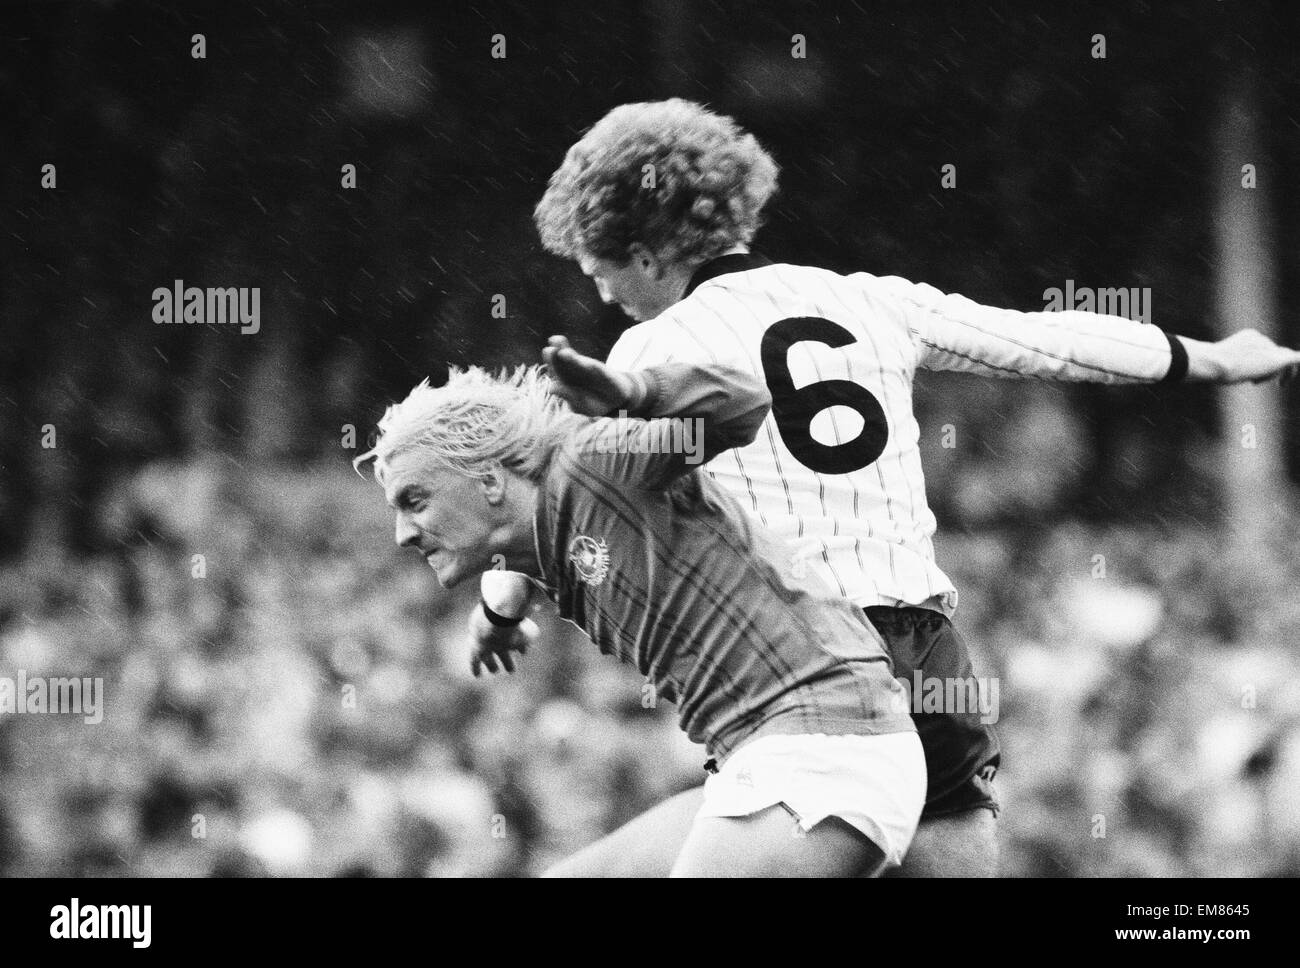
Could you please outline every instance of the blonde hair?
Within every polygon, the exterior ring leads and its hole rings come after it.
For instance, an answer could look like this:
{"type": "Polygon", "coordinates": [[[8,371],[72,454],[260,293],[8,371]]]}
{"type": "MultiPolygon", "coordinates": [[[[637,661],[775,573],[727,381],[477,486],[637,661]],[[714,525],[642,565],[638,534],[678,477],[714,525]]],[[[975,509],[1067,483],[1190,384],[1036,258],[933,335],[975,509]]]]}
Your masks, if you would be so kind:
{"type": "Polygon", "coordinates": [[[494,374],[475,366],[462,369],[452,366],[447,384],[434,388],[426,378],[401,403],[390,406],[379,422],[379,436],[373,448],[352,461],[355,469],[373,459],[375,477],[382,483],[383,468],[399,453],[415,448],[428,459],[472,478],[501,466],[536,482],[542,477],[555,447],[574,427],[588,419],[573,413],[565,402],[553,393],[552,381],[540,366],[520,366],[510,373],[503,371],[494,374]]]}
{"type": "Polygon", "coordinates": [[[778,167],[770,155],[732,119],[680,98],[663,101],[627,104],[612,109],[569,150],[533,213],[544,248],[570,260],[584,252],[625,265],[631,243],[641,243],[667,262],[701,263],[752,239],[760,226],[760,212],[776,190],[778,167]],[[647,174],[653,173],[653,187],[647,187],[647,174]]]}

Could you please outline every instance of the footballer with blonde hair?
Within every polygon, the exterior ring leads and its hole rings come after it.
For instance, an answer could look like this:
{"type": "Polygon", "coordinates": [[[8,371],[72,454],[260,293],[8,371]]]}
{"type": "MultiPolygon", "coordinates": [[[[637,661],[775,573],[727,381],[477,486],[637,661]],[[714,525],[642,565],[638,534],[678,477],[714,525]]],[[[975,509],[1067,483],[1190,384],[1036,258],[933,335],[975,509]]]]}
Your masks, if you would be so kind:
{"type": "MultiPolygon", "coordinates": [[[[936,563],[932,539],[936,523],[926,497],[911,390],[916,369],[949,370],[998,377],[1115,383],[1266,380],[1300,364],[1300,355],[1249,329],[1213,344],[1190,339],[1120,317],[1080,312],[1021,312],[994,308],[905,279],[772,262],[748,250],[777,184],[777,163],[736,121],[692,102],[677,99],[615,107],[570,148],[535,210],[535,221],[545,248],[580,265],[606,303],[616,303],[639,324],[626,331],[608,356],[610,366],[628,370],[680,362],[736,367],[769,389],[773,406],[752,439],[713,460],[706,470],[751,516],[787,540],[789,570],[811,572],[866,615],[887,643],[898,676],[970,683],[975,679],[967,647],[951,624],[958,592],[936,563]]],[[[1001,760],[996,736],[976,711],[913,712],[927,759],[928,795],[920,827],[901,874],[991,876],[996,872],[996,798],[992,780],[1001,760]]],[[[672,862],[702,798],[698,790],[685,793],[596,843],[553,874],[654,874],[672,862]]],[[[515,618],[523,580],[497,574],[484,577],[485,600],[515,618]]],[[[474,617],[470,623],[482,651],[509,655],[512,637],[474,617]]]]}
{"type": "MultiPolygon", "coordinates": [[[[552,598],[562,617],[581,627],[600,649],[638,667],[661,696],[678,706],[680,727],[719,764],[666,871],[675,876],[870,876],[899,865],[913,836],[925,796],[924,754],[882,641],[862,614],[812,575],[796,580],[784,566],[784,550],[684,453],[649,447],[666,420],[688,418],[701,422],[705,458],[750,442],[767,415],[770,398],[760,382],[733,368],[679,363],[622,373],[575,352],[557,337],[543,355],[564,382],[565,403],[539,366],[496,377],[479,369],[454,370],[443,388],[422,383],[383,416],[376,447],[356,459],[357,468],[370,461],[396,516],[395,542],[424,556],[446,588],[485,570],[496,556],[552,598]],[[627,413],[616,419],[590,417],[611,410],[627,413]]],[[[519,637],[520,625],[486,608],[482,614],[490,626],[519,637]]],[[[496,670],[492,650],[473,656],[476,675],[482,662],[496,670]]]]}

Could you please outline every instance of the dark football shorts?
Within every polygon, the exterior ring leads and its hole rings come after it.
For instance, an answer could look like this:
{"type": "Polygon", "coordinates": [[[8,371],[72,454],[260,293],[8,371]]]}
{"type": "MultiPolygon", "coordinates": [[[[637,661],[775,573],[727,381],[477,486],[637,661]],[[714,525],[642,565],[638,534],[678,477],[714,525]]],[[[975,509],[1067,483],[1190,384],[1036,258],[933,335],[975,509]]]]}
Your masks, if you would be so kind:
{"type": "Polygon", "coordinates": [[[918,712],[914,692],[914,671],[919,669],[924,680],[940,679],[969,681],[974,674],[966,644],[946,616],[936,611],[918,607],[869,606],[863,610],[886,642],[894,664],[895,676],[906,684],[913,705],[911,712],[927,759],[928,791],[922,818],[985,807],[997,814],[999,807],[992,781],[1000,762],[1000,746],[992,726],[981,722],[979,709],[963,712],[918,712]]]}

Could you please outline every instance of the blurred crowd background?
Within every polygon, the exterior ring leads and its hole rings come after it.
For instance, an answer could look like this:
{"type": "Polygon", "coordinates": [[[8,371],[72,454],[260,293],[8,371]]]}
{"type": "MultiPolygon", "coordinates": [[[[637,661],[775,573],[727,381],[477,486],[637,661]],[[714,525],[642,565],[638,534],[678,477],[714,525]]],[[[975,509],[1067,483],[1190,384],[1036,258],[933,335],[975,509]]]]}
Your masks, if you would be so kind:
{"type": "MultiPolygon", "coordinates": [[[[27,3],[0,10],[0,673],[104,677],[105,718],[0,714],[0,875],[522,875],[536,872],[704,775],[669,706],[644,707],[642,681],[542,612],[543,640],[512,677],[471,679],[462,627],[476,590],[444,592],[418,557],[397,552],[379,489],[348,466],[386,404],[449,363],[531,362],[552,331],[601,354],[629,321],[601,304],[580,271],[540,251],[530,212],[567,146],[615,103],[682,95],[739,117],[782,164],[781,189],[756,247],[774,259],[904,276],[990,304],[1038,310],[1049,286],[1151,287],[1154,324],[1201,339],[1253,325],[1294,346],[1300,156],[1300,36],[1287,3],[1093,6],[962,4],[959,14],[902,4],[612,2],[601,4],[264,3],[27,3]],[[152,291],[185,285],[261,287],[262,329],[154,325],[152,291]],[[956,188],[940,187],[942,165],[957,165],[956,188]],[[57,188],[41,188],[43,164],[56,165],[57,188]],[[340,186],[342,165],[356,165],[356,189],[340,186]],[[805,36],[807,58],[791,57],[793,34],[805,36]]],[[[916,395],[940,561],[962,592],[957,619],[983,674],[1000,676],[1005,875],[1300,875],[1300,396],[1294,389],[1092,388],[923,374],[916,395]]]]}

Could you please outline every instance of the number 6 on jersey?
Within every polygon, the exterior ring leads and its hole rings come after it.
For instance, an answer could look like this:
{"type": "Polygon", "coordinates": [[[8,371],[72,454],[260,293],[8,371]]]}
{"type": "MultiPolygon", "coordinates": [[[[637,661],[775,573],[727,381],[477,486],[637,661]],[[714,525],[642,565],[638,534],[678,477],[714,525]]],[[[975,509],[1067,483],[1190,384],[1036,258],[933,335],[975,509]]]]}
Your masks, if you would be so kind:
{"type": "Polygon", "coordinates": [[[783,442],[796,459],[811,470],[826,474],[843,474],[862,469],[877,460],[884,451],[888,435],[887,423],[883,409],[874,395],[865,387],[847,380],[827,380],[795,389],[788,363],[788,353],[791,346],[802,341],[813,341],[837,348],[857,342],[848,330],[828,319],[817,317],[791,317],[776,322],[765,331],[761,344],[761,358],[766,382],[773,401],[772,412],[783,442]],[[811,437],[811,423],[818,413],[833,406],[842,406],[854,410],[864,421],[857,438],[838,445],[822,444],[811,437]]]}

